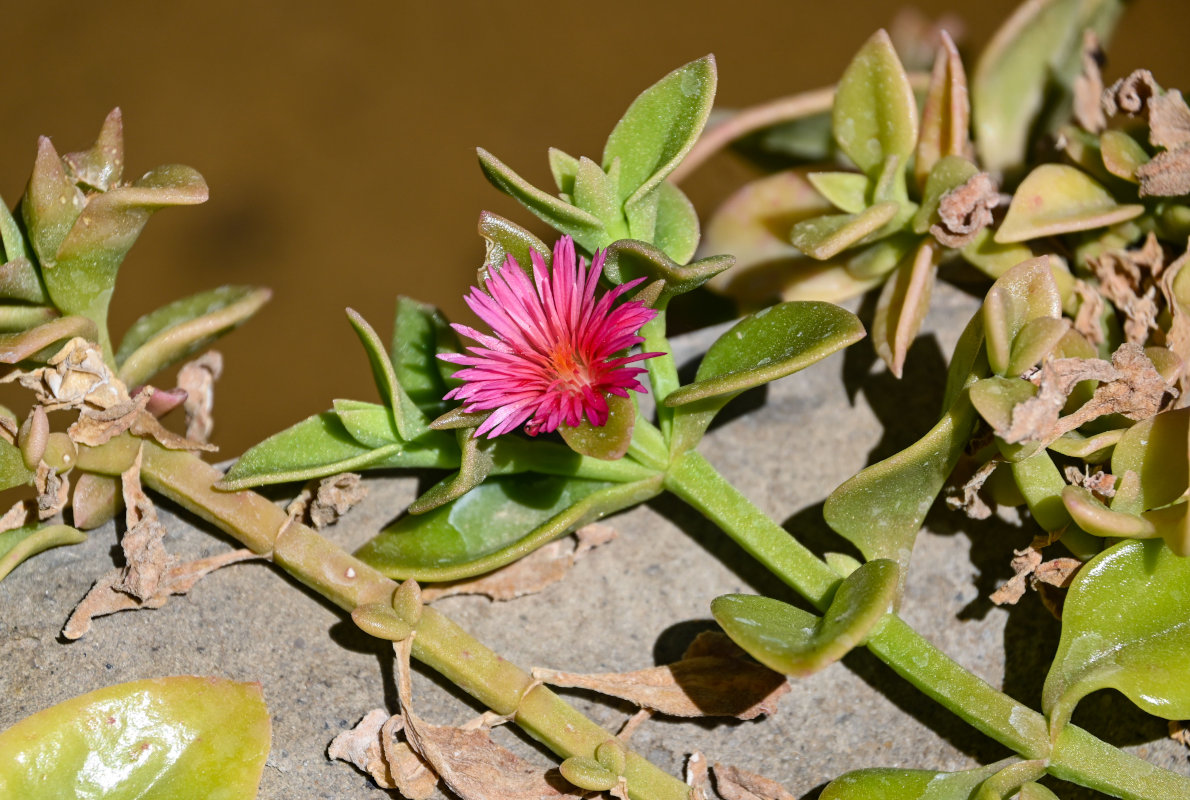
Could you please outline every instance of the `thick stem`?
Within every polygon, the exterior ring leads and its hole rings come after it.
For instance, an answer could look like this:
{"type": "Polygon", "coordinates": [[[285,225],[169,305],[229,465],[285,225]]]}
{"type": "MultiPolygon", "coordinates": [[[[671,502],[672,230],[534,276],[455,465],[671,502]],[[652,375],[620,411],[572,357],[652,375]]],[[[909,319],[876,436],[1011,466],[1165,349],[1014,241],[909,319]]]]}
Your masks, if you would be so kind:
{"type": "MultiPolygon", "coordinates": [[[[218,492],[211,486],[222,474],[188,452],[168,450],[145,440],[141,474],[145,484],[223,530],[258,553],[272,552],[275,561],[294,577],[348,611],[368,603],[391,602],[397,584],[300,523],[288,521],[287,515],[269,500],[250,491],[218,492]]],[[[614,737],[545,688],[536,684],[528,673],[497,655],[446,617],[430,608],[424,608],[416,627],[413,655],[499,714],[512,714],[522,728],[563,758],[575,756],[594,757],[595,747],[614,737]]],[[[629,755],[628,790],[633,800],[689,800],[689,787],[640,757],[629,755]]]]}
{"type": "MultiPolygon", "coordinates": [[[[957,664],[896,615],[889,614],[866,643],[868,649],[923,692],[985,734],[1029,759],[1048,759],[1054,775],[1125,798],[1156,800],[1175,798],[1190,800],[1190,780],[1131,756],[1074,726],[1067,726],[1051,748],[1045,717],[1001,692],[957,664]]],[[[668,474],[665,486],[717,524],[740,545],[819,609],[826,609],[839,580],[829,568],[734,488],[701,455],[690,451],[677,462],[668,474]]]]}

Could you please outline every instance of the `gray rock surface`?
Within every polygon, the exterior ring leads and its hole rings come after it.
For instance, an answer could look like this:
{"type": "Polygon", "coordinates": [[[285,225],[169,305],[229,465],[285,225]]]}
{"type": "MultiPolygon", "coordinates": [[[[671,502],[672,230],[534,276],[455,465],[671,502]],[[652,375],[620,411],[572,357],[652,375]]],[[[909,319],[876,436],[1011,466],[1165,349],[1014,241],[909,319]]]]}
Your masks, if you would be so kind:
{"type": "MultiPolygon", "coordinates": [[[[273,744],[259,795],[266,800],[382,797],[386,794],[349,765],[327,761],[326,747],[331,738],[376,706],[395,707],[390,648],[362,634],[341,613],[270,565],[253,561],[218,571],[162,609],[102,617],[83,640],[66,644],[58,635],[70,610],[119,552],[117,528],[107,525],[82,545],[47,552],[26,563],[0,584],[0,729],[58,701],[96,688],[140,678],[177,674],[214,675],[261,683],[273,718],[273,744]]],[[[537,595],[503,604],[472,597],[445,598],[435,606],[504,656],[518,663],[587,672],[643,668],[675,659],[696,632],[711,626],[708,602],[724,592],[758,592],[789,599],[789,592],[704,519],[670,496],[611,519],[621,537],[579,563],[567,580],[537,595]]],[[[928,322],[933,329],[912,348],[904,381],[892,380],[864,343],[779,383],[736,399],[703,445],[704,454],[765,511],[818,551],[847,548],[821,521],[821,502],[834,487],[867,464],[908,445],[933,423],[944,374],[944,358],[977,301],[942,284],[928,322]]],[[[1003,758],[1007,751],[939,708],[864,650],[793,686],[774,717],[753,722],[648,721],[632,740],[636,750],[675,775],[691,751],[777,779],[796,796],[813,796],[823,783],[848,770],[875,765],[956,770],[1003,758]]],[[[1011,610],[993,607],[985,598],[1010,572],[1011,549],[1029,543],[1032,528],[995,519],[977,523],[937,507],[918,543],[902,611],[907,620],[965,667],[1035,707],[1060,629],[1032,594],[1011,610]]],[[[1074,721],[1165,767],[1190,775],[1185,749],[1165,738],[1165,723],[1143,715],[1117,694],[1101,692],[1084,700],[1074,721]]],[[[415,495],[416,479],[391,475],[370,479],[370,497],[327,535],[353,550],[399,513],[415,495]]],[[[229,541],[162,503],[169,550],[185,559],[227,550],[229,541]]],[[[479,709],[423,671],[414,682],[417,711],[430,721],[462,723],[479,709]]],[[[632,711],[625,704],[571,691],[571,700],[600,724],[615,730],[632,711]]],[[[513,731],[499,729],[496,739],[544,765],[555,763],[513,731]]],[[[681,340],[680,359],[693,360],[714,336],[707,331],[681,340]]],[[[1062,786],[1062,797],[1092,796],[1062,786]]]]}

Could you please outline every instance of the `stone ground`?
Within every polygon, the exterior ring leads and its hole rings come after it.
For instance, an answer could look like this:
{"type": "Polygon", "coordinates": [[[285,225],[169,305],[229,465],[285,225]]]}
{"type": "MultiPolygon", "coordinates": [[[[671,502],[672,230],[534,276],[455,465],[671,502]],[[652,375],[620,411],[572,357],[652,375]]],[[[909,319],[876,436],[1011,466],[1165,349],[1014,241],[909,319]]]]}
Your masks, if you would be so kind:
{"type": "MultiPolygon", "coordinates": [[[[387,794],[350,766],[326,759],[327,742],[374,706],[395,707],[390,648],[358,631],[340,612],[263,562],[239,564],[215,573],[159,611],[126,613],[101,619],[84,639],[68,644],[58,635],[71,608],[119,552],[117,529],[108,524],[82,545],[50,551],[21,566],[0,584],[0,729],[67,697],[123,681],[174,674],[215,675],[262,683],[273,720],[273,744],[259,794],[262,799],[381,798],[387,794]]],[[[580,562],[566,581],[533,596],[502,604],[475,597],[442,599],[436,606],[498,652],[517,663],[588,672],[636,669],[675,660],[696,632],[712,626],[707,603],[718,594],[752,591],[787,598],[788,592],[712,526],[672,497],[666,497],[611,519],[621,537],[580,562]]],[[[851,473],[908,445],[932,424],[943,379],[943,358],[977,302],[947,285],[940,285],[926,334],[913,346],[904,381],[892,380],[864,343],[779,383],[737,399],[703,445],[704,454],[763,509],[818,551],[845,547],[821,522],[821,500],[851,473]]],[[[813,798],[824,783],[849,769],[878,766],[956,770],[1003,758],[1005,750],[935,705],[863,650],[793,687],[772,718],[751,722],[650,721],[634,736],[634,748],[675,775],[692,749],[777,780],[797,797],[813,798]]],[[[902,611],[906,619],[965,667],[1035,707],[1060,629],[1032,594],[1011,610],[993,607],[986,596],[1010,574],[1011,549],[1029,543],[1031,530],[997,519],[977,523],[937,508],[919,539],[902,611]]],[[[1075,721],[1157,763],[1190,775],[1186,750],[1165,737],[1165,723],[1145,716],[1115,693],[1097,693],[1081,703],[1075,721]]],[[[357,547],[415,497],[416,479],[386,475],[370,481],[371,496],[328,534],[348,550],[357,547]]],[[[423,671],[414,677],[419,714],[431,721],[462,723],[478,709],[423,671]]],[[[166,508],[167,548],[185,559],[224,551],[230,543],[166,508]]],[[[632,712],[625,704],[562,689],[588,715],[613,730],[632,712]]],[[[512,731],[499,730],[496,739],[543,764],[554,763],[512,731]]],[[[710,341],[706,333],[683,340],[682,351],[694,355],[710,341]]],[[[1062,797],[1091,797],[1061,785],[1062,797]]]]}

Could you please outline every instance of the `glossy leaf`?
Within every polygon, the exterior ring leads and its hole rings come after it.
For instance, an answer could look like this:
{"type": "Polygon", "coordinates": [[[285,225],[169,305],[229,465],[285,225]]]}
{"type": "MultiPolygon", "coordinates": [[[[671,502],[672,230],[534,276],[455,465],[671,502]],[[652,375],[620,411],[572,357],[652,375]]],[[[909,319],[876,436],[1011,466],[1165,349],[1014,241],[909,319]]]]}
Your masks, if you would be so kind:
{"type": "Polygon", "coordinates": [[[878,299],[872,327],[873,344],[877,353],[885,362],[894,376],[900,378],[909,348],[916,338],[929,307],[929,302],[936,275],[940,248],[927,238],[897,270],[890,280],[886,281],[878,299]]]}
{"type": "Polygon", "coordinates": [[[396,443],[377,448],[366,447],[353,438],[337,415],[331,412],[325,412],[306,419],[264,440],[244,453],[217,486],[222,490],[238,490],[263,485],[325,477],[347,471],[368,468],[399,467],[424,468],[450,468],[458,466],[458,450],[453,447],[429,446],[396,443]]]}
{"type": "Polygon", "coordinates": [[[1151,158],[1139,142],[1125,132],[1116,130],[1107,130],[1100,135],[1100,151],[1104,166],[1108,172],[1117,177],[1132,183],[1139,183],[1136,173],[1137,168],[1148,162],[1151,158]]]}
{"type": "Polygon", "coordinates": [[[438,366],[443,363],[437,357],[438,353],[455,352],[459,350],[458,338],[438,308],[398,295],[394,320],[393,337],[390,358],[397,382],[409,398],[427,417],[434,418],[445,412],[447,405],[443,398],[448,390],[438,366]]]}
{"type": "Polygon", "coordinates": [[[15,364],[27,360],[45,360],[54,354],[66,340],[76,337],[81,337],[94,342],[97,335],[96,323],[86,317],[76,316],[68,316],[56,319],[31,329],[15,333],[0,334],[0,363],[15,364]]]}
{"type": "MultiPolygon", "coordinates": [[[[72,527],[64,525],[43,525],[39,523],[33,523],[16,529],[0,532],[0,579],[4,578],[18,565],[25,560],[43,551],[57,546],[82,543],[87,535],[72,527]]],[[[0,762],[4,758],[0,752],[0,762]]]]}
{"type": "Polygon", "coordinates": [[[250,800],[255,797],[270,745],[270,722],[259,685],[205,677],[183,676],[135,681],[93,691],[39,712],[0,734],[0,795],[15,798],[101,798],[105,800],[170,800],[181,797],[202,797],[214,800],[250,800]]]}
{"type": "Polygon", "coordinates": [[[560,232],[571,236],[575,242],[589,252],[606,245],[608,237],[603,225],[597,217],[546,193],[530,184],[484,149],[480,147],[477,151],[481,167],[485,175],[494,186],[520,202],[531,212],[560,232]]]}
{"type": "Polygon", "coordinates": [[[1064,605],[1062,632],[1057,654],[1043,688],[1043,707],[1050,721],[1051,735],[1065,727],[1076,704],[1083,696],[1100,689],[1115,688],[1147,712],[1169,719],[1187,719],[1190,714],[1190,560],[1174,554],[1159,541],[1125,541],[1107,549],[1082,568],[1069,589],[1064,605]]]}
{"type": "Polygon", "coordinates": [[[832,304],[819,302],[783,303],[747,316],[726,332],[710,347],[700,363],[694,383],[679,388],[666,397],[665,406],[674,407],[700,400],[734,394],[796,372],[863,338],[863,326],[853,314],[832,304]]]}
{"type": "Polygon", "coordinates": [[[897,597],[899,567],[893,562],[885,559],[877,559],[861,565],[843,580],[823,618],[774,599],[749,595],[726,595],[715,598],[711,605],[712,614],[724,630],[738,645],[763,664],[780,673],[803,677],[818,671],[840,659],[853,648],[863,643],[876,625],[892,608],[897,597]]]}
{"type": "Polygon", "coordinates": [[[867,41],[850,63],[838,84],[832,114],[834,135],[839,148],[866,174],[874,178],[889,156],[900,156],[902,168],[914,148],[917,138],[917,106],[909,81],[887,33],[881,29],[867,41]]]}
{"type": "Polygon", "coordinates": [[[1061,297],[1050,267],[1048,257],[1041,257],[1018,265],[999,278],[987,294],[982,308],[989,363],[993,372],[1000,375],[1006,374],[1011,360],[1012,348],[1018,334],[1032,320],[1045,317],[1057,319],[1061,317],[1061,297]]]}
{"type": "Polygon", "coordinates": [[[869,177],[861,173],[847,172],[812,172],[807,175],[807,179],[820,194],[838,209],[850,214],[858,214],[867,207],[868,194],[871,185],[869,177]]]}
{"type": "Polygon", "coordinates": [[[902,206],[893,202],[881,202],[869,207],[859,214],[825,215],[794,224],[790,234],[790,242],[806,255],[818,260],[829,259],[846,249],[862,242],[874,234],[896,217],[902,206]]]}
{"type": "Polygon", "coordinates": [[[698,139],[709,115],[716,91],[717,75],[714,58],[709,55],[678,68],[644,91],[634,100],[608,137],[603,153],[602,166],[608,172],[615,158],[620,160],[619,197],[626,202],[648,194],[673,170],[698,139]]]}
{"type": "Polygon", "coordinates": [[[161,370],[198,351],[219,336],[241,325],[261,308],[271,297],[271,290],[247,286],[224,286],[172,302],[138,319],[127,331],[115,356],[120,378],[130,386],[144,383],[161,370]]]}
{"type": "Polygon", "coordinates": [[[1031,320],[1022,327],[1013,341],[1006,374],[1011,375],[1022,375],[1037,365],[1054,350],[1071,329],[1071,321],[1066,318],[1039,317],[1031,320]]]}
{"type": "Polygon", "coordinates": [[[1062,500],[1069,515],[1080,529],[1095,536],[1140,539],[1155,538],[1158,534],[1156,526],[1142,516],[1114,509],[1109,509],[1085,488],[1077,486],[1066,486],[1062,491],[1062,500]]]}
{"type": "Polygon", "coordinates": [[[678,264],[656,246],[635,240],[621,240],[611,244],[607,249],[604,271],[604,277],[613,284],[621,284],[644,276],[649,281],[664,280],[665,284],[661,291],[659,305],[663,308],[672,297],[688,292],[704,284],[733,265],[735,260],[729,255],[711,256],[683,266],[678,264]]]}
{"type": "Polygon", "coordinates": [[[919,190],[926,186],[927,179],[938,160],[952,156],[966,156],[969,146],[970,108],[966,75],[959,52],[949,33],[942,29],[939,38],[941,43],[932,71],[930,82],[922,112],[921,129],[916,146],[914,164],[914,175],[919,190]]]}
{"type": "Polygon", "coordinates": [[[1063,501],[1063,490],[1070,487],[1046,450],[1040,450],[1031,456],[1010,462],[1014,479],[1036,523],[1044,530],[1050,532],[1060,531],[1070,524],[1072,518],[1063,501]]]}
{"type": "Polygon", "coordinates": [[[1005,431],[1011,424],[1013,411],[1017,405],[1030,399],[1035,396],[1037,389],[1035,385],[1025,379],[993,376],[980,380],[972,385],[969,392],[971,401],[978,412],[994,431],[1005,431]]]}
{"type": "Polygon", "coordinates": [[[579,454],[605,460],[615,460],[624,456],[627,452],[632,440],[636,416],[636,405],[632,398],[609,395],[606,399],[609,409],[609,415],[604,425],[594,426],[585,417],[578,427],[561,426],[558,430],[569,447],[579,454]]]}
{"type": "Polygon", "coordinates": [[[1012,763],[1011,759],[983,767],[954,773],[888,768],[870,768],[847,773],[828,784],[821,794],[819,800],[925,800],[971,800],[973,794],[980,784],[1004,767],[1012,763]]]}
{"type": "Polygon", "coordinates": [[[1190,460],[1188,456],[1188,443],[1190,439],[1190,407],[1167,411],[1149,419],[1138,422],[1123,433],[1112,455],[1111,472],[1119,477],[1131,470],[1139,477],[1137,494],[1129,499],[1135,512],[1145,511],[1167,505],[1181,497],[1190,485],[1190,460]]]}
{"type": "Polygon", "coordinates": [[[1082,32],[1090,27],[1105,43],[1123,4],[1120,0],[1031,0],[1022,5],[997,32],[982,53],[973,75],[971,89],[977,152],[985,169],[998,172],[1013,171],[1023,164],[1034,128],[1047,100],[1058,99],[1054,119],[1066,119],[1070,107],[1072,82],[1081,69],[1082,32]]]}
{"type": "Polygon", "coordinates": [[[1060,454],[1082,459],[1088,463],[1103,463],[1108,457],[1125,430],[1115,429],[1092,435],[1085,436],[1075,431],[1068,432],[1049,444],[1048,448],[1060,454]]]}
{"type": "Polygon", "coordinates": [[[392,578],[414,578],[420,581],[456,580],[487,572],[511,562],[578,527],[604,515],[652,497],[660,490],[658,481],[621,484],[561,477],[526,474],[513,477],[491,477],[458,499],[426,513],[402,517],[360,548],[355,556],[392,578]]]}
{"type": "Polygon", "coordinates": [[[1140,216],[1145,208],[1138,204],[1120,205],[1105,188],[1081,170],[1064,164],[1044,164],[1031,171],[1017,189],[1004,219],[995,235],[995,242],[1002,243],[1019,242],[1042,237],[1106,227],[1140,216]]]}

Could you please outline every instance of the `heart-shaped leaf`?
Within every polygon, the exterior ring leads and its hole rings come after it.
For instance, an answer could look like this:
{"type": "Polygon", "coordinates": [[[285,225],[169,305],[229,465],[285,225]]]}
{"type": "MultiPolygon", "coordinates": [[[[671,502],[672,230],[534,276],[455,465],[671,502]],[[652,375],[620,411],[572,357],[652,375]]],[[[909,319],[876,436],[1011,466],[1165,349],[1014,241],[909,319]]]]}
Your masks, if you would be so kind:
{"type": "Polygon", "coordinates": [[[840,210],[850,214],[858,214],[867,207],[871,183],[870,179],[862,173],[846,172],[811,172],[806,177],[816,190],[833,205],[840,210]]]}
{"type": "Polygon", "coordinates": [[[823,618],[774,599],[748,595],[726,595],[715,598],[711,605],[712,614],[732,640],[763,664],[779,672],[799,677],[810,675],[837,661],[853,648],[863,643],[876,625],[893,606],[896,600],[899,581],[897,564],[887,559],[877,559],[861,565],[843,580],[823,618]]]}
{"type": "Polygon", "coordinates": [[[531,212],[563,234],[569,235],[582,247],[590,252],[607,244],[609,240],[603,225],[597,217],[566,202],[552,196],[533,186],[484,149],[478,147],[477,151],[481,168],[490,182],[497,188],[520,202],[531,212]]]}
{"type": "Polygon", "coordinates": [[[172,302],[138,319],[127,331],[115,356],[120,378],[129,386],[145,383],[158,372],[196,352],[219,336],[237,327],[257,312],[271,297],[271,290],[247,286],[224,286],[172,302]]]}
{"type": "Polygon", "coordinates": [[[1100,42],[1106,42],[1123,5],[1122,0],[1035,0],[1024,4],[1003,24],[983,51],[974,71],[971,88],[976,144],[983,168],[997,172],[1014,171],[1023,164],[1035,125],[1042,113],[1047,100],[1056,101],[1053,119],[1068,119],[1074,79],[1081,70],[1082,32],[1090,27],[1097,35],[1100,42]]]}
{"type": "Polygon", "coordinates": [[[820,800],[931,800],[970,800],[977,787],[988,778],[1014,761],[1009,759],[988,766],[954,773],[887,768],[864,769],[844,774],[827,785],[820,796],[820,800]]]}
{"type": "Polygon", "coordinates": [[[806,255],[818,260],[829,259],[846,249],[860,243],[879,231],[897,215],[903,206],[894,202],[881,202],[867,208],[859,214],[825,215],[803,221],[795,224],[790,233],[790,241],[795,247],[806,255]]]}
{"type": "Polygon", "coordinates": [[[390,577],[423,581],[459,580],[499,568],[582,525],[656,495],[660,490],[659,479],[623,484],[563,477],[526,474],[513,477],[492,477],[454,501],[423,514],[408,515],[389,526],[356,552],[356,557],[390,577]]]}
{"type": "Polygon", "coordinates": [[[615,158],[620,160],[619,197],[628,202],[648,194],[674,169],[698,139],[709,115],[716,91],[717,75],[714,57],[709,55],[674,70],[643,92],[634,100],[608,137],[601,164],[606,172],[615,158]]]}
{"type": "Polygon", "coordinates": [[[734,264],[734,260],[730,255],[711,256],[682,266],[673,261],[667,254],[657,247],[648,243],[625,238],[608,246],[603,276],[612,283],[618,285],[642,277],[650,281],[664,280],[658,303],[663,309],[672,297],[688,292],[704,284],[734,264]]]}
{"type": "Polygon", "coordinates": [[[917,142],[917,106],[908,78],[887,33],[881,29],[869,39],[852,60],[838,83],[832,113],[833,131],[838,147],[864,172],[874,179],[889,156],[900,156],[902,169],[917,142]]]}
{"type": "Polygon", "coordinates": [[[1043,707],[1050,721],[1051,735],[1055,735],[1066,725],[1077,702],[1087,694],[1103,688],[1115,688],[1147,712],[1169,719],[1190,718],[1190,560],[1174,554],[1160,541],[1124,541],[1102,552],[1079,571],[1067,594],[1063,611],[1062,632],[1057,654],[1043,688],[1043,707]]]}
{"type": "Polygon", "coordinates": [[[33,715],[0,734],[0,795],[13,798],[92,797],[108,800],[170,800],[181,797],[200,797],[224,800],[251,800],[255,797],[269,749],[271,735],[269,718],[259,685],[216,678],[181,676],[136,681],[90,692],[33,715]]]}
{"type": "MultiPolygon", "coordinates": [[[[81,543],[86,540],[87,535],[72,527],[64,525],[43,525],[36,523],[0,533],[0,580],[8,575],[17,565],[40,552],[56,546],[81,543]]],[[[0,752],[0,762],[4,758],[0,752]]]]}
{"type": "Polygon", "coordinates": [[[610,395],[606,398],[609,409],[608,417],[604,425],[594,426],[585,417],[578,427],[560,426],[559,432],[571,449],[580,454],[604,460],[615,460],[625,456],[632,441],[636,417],[636,404],[632,398],[610,395]]]}
{"type": "Polygon", "coordinates": [[[1056,319],[1061,317],[1061,297],[1051,269],[1048,257],[1042,257],[1022,263],[1002,275],[987,293],[982,310],[989,363],[994,374],[1006,375],[1011,360],[1012,348],[1018,334],[1032,320],[1045,317],[1056,319]]]}
{"type": "Polygon", "coordinates": [[[219,483],[218,488],[225,490],[239,490],[263,485],[320,478],[346,471],[368,468],[402,467],[419,468],[454,468],[458,466],[459,453],[450,436],[443,439],[426,437],[417,444],[394,443],[377,448],[367,447],[354,439],[334,412],[325,412],[306,419],[272,436],[245,452],[219,483]]]}
{"type": "Polygon", "coordinates": [[[939,160],[951,156],[966,156],[969,146],[970,108],[966,75],[958,50],[949,33],[942,29],[939,37],[941,45],[935,60],[922,114],[921,127],[915,150],[914,173],[918,189],[926,187],[927,178],[939,160]]]}
{"type": "Polygon", "coordinates": [[[894,376],[900,378],[907,353],[918,333],[927,311],[937,270],[940,247],[927,238],[884,285],[877,303],[872,332],[875,350],[888,366],[894,376]]]}
{"type": "Polygon", "coordinates": [[[1017,189],[1004,219],[995,235],[995,241],[1001,243],[1019,242],[1042,237],[1106,227],[1138,217],[1145,211],[1144,206],[1137,204],[1119,205],[1109,191],[1081,170],[1064,164],[1043,164],[1031,171],[1017,189]]]}

